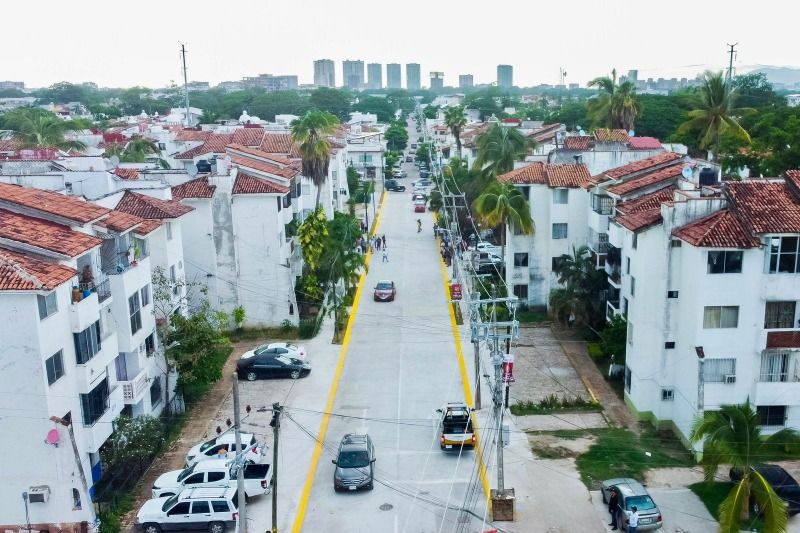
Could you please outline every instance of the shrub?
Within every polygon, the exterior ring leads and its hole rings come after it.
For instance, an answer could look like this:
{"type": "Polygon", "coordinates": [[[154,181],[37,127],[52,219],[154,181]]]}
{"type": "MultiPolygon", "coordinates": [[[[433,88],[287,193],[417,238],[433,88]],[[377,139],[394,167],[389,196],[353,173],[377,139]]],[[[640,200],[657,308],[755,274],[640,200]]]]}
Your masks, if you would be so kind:
{"type": "Polygon", "coordinates": [[[596,342],[591,342],[587,344],[587,350],[591,358],[596,362],[603,362],[607,360],[609,356],[605,352],[601,344],[596,342]]]}

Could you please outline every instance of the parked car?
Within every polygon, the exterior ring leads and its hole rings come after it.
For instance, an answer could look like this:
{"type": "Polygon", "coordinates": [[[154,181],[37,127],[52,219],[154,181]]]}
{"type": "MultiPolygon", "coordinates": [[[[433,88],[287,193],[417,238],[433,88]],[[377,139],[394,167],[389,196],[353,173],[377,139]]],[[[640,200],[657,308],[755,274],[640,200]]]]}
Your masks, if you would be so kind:
{"type": "Polygon", "coordinates": [[[475,245],[475,250],[479,252],[484,252],[492,254],[499,257],[502,257],[502,247],[491,244],[485,241],[480,241],[475,245]]]}
{"type": "Polygon", "coordinates": [[[393,171],[393,176],[396,178],[403,178],[407,177],[407,172],[404,170],[398,169],[393,171]]]}
{"type": "Polygon", "coordinates": [[[416,200],[414,203],[414,212],[417,213],[423,213],[425,212],[426,204],[425,200],[416,200]]]}
{"type": "Polygon", "coordinates": [[[394,301],[396,294],[396,287],[394,282],[390,280],[380,280],[377,284],[374,290],[374,301],[394,301]]]}
{"type": "Polygon", "coordinates": [[[419,192],[416,192],[412,193],[412,203],[421,200],[425,201],[426,198],[425,195],[419,192]]]}
{"type": "Polygon", "coordinates": [[[478,273],[489,273],[502,272],[505,266],[502,258],[493,254],[486,252],[472,252],[472,261],[473,269],[478,273]]]}
{"type": "Polygon", "coordinates": [[[410,146],[411,149],[417,149],[417,143],[411,143],[410,146]]]}
{"type": "Polygon", "coordinates": [[[396,180],[392,179],[387,179],[385,182],[385,188],[387,191],[404,192],[407,188],[403,185],[399,184],[396,180]]]}
{"type": "Polygon", "coordinates": [[[429,171],[425,169],[420,169],[419,173],[420,177],[420,178],[427,179],[430,175],[429,171]]]}
{"type": "Polygon", "coordinates": [[[628,520],[634,506],[638,508],[639,522],[637,531],[652,530],[661,528],[663,524],[661,512],[643,485],[633,478],[615,478],[601,482],[601,493],[604,504],[608,501],[611,489],[616,489],[619,496],[619,507],[617,524],[622,529],[628,530],[628,520]]]}
{"type": "Polygon", "coordinates": [[[144,533],[161,533],[161,531],[186,530],[204,530],[210,533],[225,533],[228,527],[236,524],[238,513],[238,495],[236,487],[218,487],[216,488],[192,488],[173,496],[150,499],[140,508],[136,518],[135,527],[144,533]]]}
{"type": "MultiPolygon", "coordinates": [[[[763,476],[773,489],[777,495],[787,503],[787,508],[789,516],[793,516],[800,513],[800,484],[784,469],[777,465],[761,465],[754,467],[756,471],[763,476]]],[[[735,469],[731,469],[729,474],[731,481],[736,482],[741,480],[741,472],[735,469]]],[[[750,508],[754,514],[758,515],[761,511],[759,504],[751,497],[750,504],[750,508]]]]}
{"type": "Polygon", "coordinates": [[[237,362],[237,372],[241,378],[251,381],[261,378],[279,378],[288,377],[292,379],[296,379],[307,376],[311,370],[311,366],[309,362],[284,354],[265,353],[241,359],[237,362]]]}
{"type": "Polygon", "coordinates": [[[411,155],[409,155],[405,157],[405,162],[410,163],[411,163],[415,160],[414,159],[411,155]]]}
{"type": "Polygon", "coordinates": [[[429,179],[425,178],[421,178],[411,183],[415,187],[429,187],[432,185],[432,181],[429,179]]]}
{"type": "Polygon", "coordinates": [[[333,479],[335,491],[346,490],[353,491],[364,488],[371,491],[374,486],[374,464],[376,460],[374,448],[371,438],[366,434],[351,434],[344,435],[340,443],[336,459],[331,461],[335,466],[333,479]]]}
{"type": "Polygon", "coordinates": [[[441,431],[440,442],[440,446],[442,450],[467,447],[473,448],[476,442],[472,422],[471,409],[465,404],[461,402],[447,403],[444,408],[436,410],[441,415],[440,426],[441,431]]]}
{"type": "MultiPolygon", "coordinates": [[[[221,459],[219,451],[224,450],[225,455],[224,458],[230,460],[235,458],[237,454],[234,431],[229,430],[205,442],[196,445],[191,448],[187,454],[186,459],[186,466],[189,467],[193,466],[199,462],[214,459],[221,459]]],[[[252,463],[261,463],[265,453],[265,446],[256,440],[255,435],[248,433],[242,433],[241,437],[242,449],[245,453],[245,461],[252,463]]]]}
{"type": "MultiPolygon", "coordinates": [[[[176,495],[187,489],[201,487],[223,487],[236,486],[238,473],[238,467],[227,459],[214,459],[199,462],[188,468],[166,472],[157,478],[152,487],[152,498],[158,498],[176,495]]],[[[269,464],[245,464],[243,472],[245,494],[248,498],[269,493],[272,483],[272,472],[269,464]]]]}

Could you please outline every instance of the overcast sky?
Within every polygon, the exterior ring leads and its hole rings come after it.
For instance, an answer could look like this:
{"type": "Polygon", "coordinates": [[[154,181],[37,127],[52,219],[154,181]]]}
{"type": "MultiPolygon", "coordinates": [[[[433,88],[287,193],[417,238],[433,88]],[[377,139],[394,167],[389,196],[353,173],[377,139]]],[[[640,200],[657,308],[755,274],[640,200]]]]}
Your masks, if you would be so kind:
{"type": "Polygon", "coordinates": [[[619,72],[638,68],[640,77],[690,77],[706,68],[727,67],[726,43],[738,43],[738,67],[757,64],[792,66],[800,63],[796,38],[800,2],[764,0],[755,3],[742,1],[674,0],[665,3],[598,0],[539,1],[525,0],[394,1],[316,0],[261,1],[229,0],[139,0],[135,2],[28,0],[24,2],[2,2],[2,41],[6,52],[0,65],[0,80],[24,81],[28,87],[46,86],[59,81],[92,81],[107,87],[142,85],[156,87],[181,80],[179,41],[186,42],[190,80],[217,82],[262,73],[298,75],[300,83],[312,83],[314,58],[335,59],[337,84],[342,84],[341,60],[362,59],[366,62],[420,62],[425,86],[429,71],[444,71],[446,85],[457,85],[458,74],[473,73],[476,84],[495,81],[497,63],[513,64],[515,86],[558,83],[560,66],[567,70],[566,82],[581,84],[616,67],[619,72]]]}

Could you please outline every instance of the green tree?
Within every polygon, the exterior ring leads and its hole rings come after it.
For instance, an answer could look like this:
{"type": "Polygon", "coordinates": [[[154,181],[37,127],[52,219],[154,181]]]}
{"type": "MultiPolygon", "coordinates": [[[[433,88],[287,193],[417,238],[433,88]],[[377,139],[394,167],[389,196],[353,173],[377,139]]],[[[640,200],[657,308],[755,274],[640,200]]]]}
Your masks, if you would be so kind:
{"type": "Polygon", "coordinates": [[[308,111],[303,117],[294,121],[291,126],[291,134],[294,141],[298,146],[298,150],[302,159],[302,173],[311,180],[317,188],[315,207],[319,208],[321,188],[327,178],[332,147],[329,136],[333,134],[336,127],[339,123],[338,119],[330,113],[316,110],[308,111]]]}
{"type": "Polygon", "coordinates": [[[571,130],[577,129],[581,125],[586,126],[589,122],[587,114],[586,102],[574,102],[570,101],[561,105],[560,108],[550,115],[549,121],[555,123],[563,123],[567,128],[571,130]]]}
{"type": "Polygon", "coordinates": [[[325,249],[325,240],[329,233],[327,219],[323,210],[319,207],[307,217],[298,230],[298,237],[305,263],[312,273],[316,272],[320,266],[320,260],[325,249]]]}
{"type": "Polygon", "coordinates": [[[430,165],[433,153],[433,149],[430,143],[422,143],[418,145],[416,153],[416,157],[418,161],[425,162],[429,167],[430,165]]]}
{"type": "Polygon", "coordinates": [[[3,123],[6,128],[13,130],[13,136],[19,143],[21,149],[54,148],[64,150],[81,150],[85,148],[84,144],[75,140],[67,140],[66,135],[71,132],[81,130],[85,124],[74,121],[66,121],[50,112],[35,108],[26,108],[7,113],[3,118],[3,123]]]}
{"type": "Polygon", "coordinates": [[[677,131],[682,122],[686,120],[687,112],[692,108],[686,99],[673,95],[647,95],[638,96],[642,106],[642,114],[636,118],[636,136],[651,136],[666,141],[677,131]]]}
{"type": "Polygon", "coordinates": [[[624,365],[626,356],[627,338],[627,322],[622,315],[614,315],[600,332],[601,343],[605,354],[614,357],[614,363],[624,365]]]}
{"type": "Polygon", "coordinates": [[[614,69],[611,77],[598,77],[589,82],[589,87],[597,87],[599,91],[598,95],[588,101],[589,116],[595,126],[626,129],[626,131],[633,130],[636,118],[641,112],[641,106],[637,98],[635,85],[628,80],[618,85],[616,75],[616,70],[614,69]]]}
{"type": "Polygon", "coordinates": [[[567,294],[571,296],[570,301],[576,305],[571,311],[579,322],[583,322],[595,326],[602,324],[605,318],[601,291],[607,287],[607,276],[603,270],[597,269],[589,247],[584,245],[579,247],[573,247],[571,254],[563,254],[554,271],[558,278],[559,283],[563,284],[567,294]]]}
{"type": "Polygon", "coordinates": [[[736,95],[735,100],[736,107],[753,108],[776,107],[786,105],[786,98],[774,92],[773,86],[769,81],[764,73],[753,73],[742,75],[734,77],[732,85],[736,95]]]}
{"type": "Polygon", "coordinates": [[[488,227],[493,227],[501,226],[501,245],[505,245],[506,226],[511,223],[523,234],[529,235],[534,233],[535,229],[528,200],[516,187],[511,184],[494,181],[489,185],[485,191],[475,200],[472,207],[477,218],[488,227]]]}
{"type": "Polygon", "coordinates": [[[434,119],[438,116],[439,106],[431,105],[430,104],[423,109],[423,117],[427,119],[434,119]]]}
{"type": "Polygon", "coordinates": [[[157,418],[145,415],[133,417],[122,415],[113,421],[113,432],[101,449],[102,458],[105,469],[113,471],[120,470],[140,461],[145,460],[158,452],[165,442],[164,424],[157,418]]]}
{"type": "Polygon", "coordinates": [[[486,89],[476,91],[468,95],[464,101],[464,107],[479,110],[479,115],[481,120],[485,120],[492,116],[501,117],[502,113],[502,109],[499,104],[500,96],[500,90],[496,87],[490,87],[486,89]]]}
{"type": "Polygon", "coordinates": [[[444,115],[445,124],[450,130],[456,141],[457,155],[461,155],[462,146],[460,136],[460,135],[467,121],[463,106],[453,106],[446,109],[444,115]]]}
{"type": "Polygon", "coordinates": [[[722,135],[729,130],[734,135],[749,143],[751,138],[748,133],[740,124],[738,118],[742,115],[750,114],[753,110],[745,108],[734,108],[734,102],[735,92],[720,71],[715,73],[707,71],[704,76],[703,83],[700,89],[700,99],[693,110],[688,113],[688,120],[679,127],[678,133],[699,132],[699,144],[701,148],[713,147],[713,153],[716,159],[720,157],[722,135]]]}
{"type": "Polygon", "coordinates": [[[486,131],[478,136],[476,140],[477,148],[477,155],[474,165],[475,169],[484,173],[488,176],[495,178],[514,169],[514,162],[522,159],[528,152],[532,143],[527,139],[515,128],[505,127],[495,123],[486,131]]]}
{"type": "MultiPolygon", "coordinates": [[[[119,155],[121,162],[132,163],[145,163],[147,156],[156,156],[161,167],[167,169],[169,168],[169,164],[161,156],[161,152],[156,143],[153,141],[144,137],[136,136],[131,139],[119,155]]],[[[112,152],[118,149],[115,147],[112,152]]]]}
{"type": "Polygon", "coordinates": [[[786,503],[775,493],[771,486],[754,467],[771,457],[777,458],[800,451],[800,434],[793,429],[787,428],[767,436],[761,434],[759,416],[748,402],[740,405],[722,405],[718,411],[707,411],[695,420],[690,437],[693,443],[703,442],[703,456],[701,462],[707,483],[713,480],[720,465],[729,465],[741,474],[741,480],[735,483],[729,494],[719,507],[719,531],[726,533],[738,533],[748,518],[751,505],[764,517],[764,533],[782,533],[787,531],[788,516],[786,503]]]}
{"type": "Polygon", "coordinates": [[[309,99],[310,105],[314,108],[331,113],[341,120],[348,119],[351,108],[351,95],[347,91],[330,88],[320,87],[311,92],[309,99]]]}
{"type": "Polygon", "coordinates": [[[383,137],[387,140],[387,145],[390,150],[396,151],[405,149],[409,138],[407,129],[406,129],[405,125],[400,122],[394,121],[387,129],[383,137]]]}
{"type": "Polygon", "coordinates": [[[379,97],[365,96],[360,98],[358,102],[352,106],[355,111],[366,113],[372,113],[376,115],[379,122],[387,123],[393,120],[395,116],[395,108],[387,98],[379,97]]]}
{"type": "Polygon", "coordinates": [[[208,385],[220,379],[224,360],[220,362],[218,355],[221,348],[228,347],[230,343],[225,334],[229,326],[229,317],[223,312],[212,310],[206,300],[201,305],[194,309],[186,316],[176,314],[170,318],[171,327],[167,333],[167,341],[170,347],[166,350],[168,359],[175,361],[175,367],[179,373],[177,387],[182,390],[192,387],[208,385]]]}

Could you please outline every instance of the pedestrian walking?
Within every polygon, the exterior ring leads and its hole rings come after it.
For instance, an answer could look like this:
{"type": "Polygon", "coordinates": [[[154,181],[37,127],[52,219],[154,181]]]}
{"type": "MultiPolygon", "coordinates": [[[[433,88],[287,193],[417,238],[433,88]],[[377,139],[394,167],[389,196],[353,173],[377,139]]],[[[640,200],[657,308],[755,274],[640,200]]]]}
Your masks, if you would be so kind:
{"type": "Polygon", "coordinates": [[[628,520],[628,533],[636,533],[638,528],[639,518],[638,509],[635,505],[631,508],[632,512],[628,520]]]}
{"type": "Polygon", "coordinates": [[[381,237],[382,243],[384,250],[386,247],[386,240],[385,235],[384,233],[381,237]]]}
{"type": "Polygon", "coordinates": [[[382,262],[389,262],[388,256],[388,252],[386,248],[387,247],[384,247],[382,253],[382,262]]]}
{"type": "Polygon", "coordinates": [[[375,241],[375,245],[377,250],[379,250],[382,248],[380,236],[376,236],[375,241]]]}
{"type": "Polygon", "coordinates": [[[608,511],[611,517],[611,521],[609,524],[612,530],[617,530],[618,526],[617,521],[617,517],[619,505],[619,499],[618,494],[616,488],[611,488],[609,497],[608,502],[608,511]]]}

